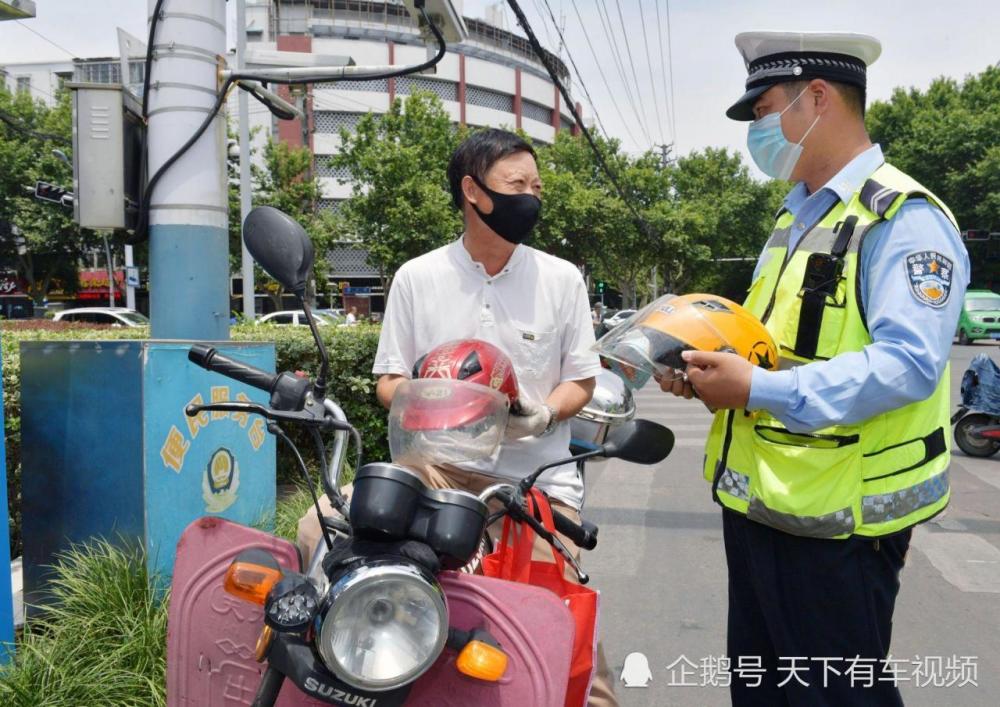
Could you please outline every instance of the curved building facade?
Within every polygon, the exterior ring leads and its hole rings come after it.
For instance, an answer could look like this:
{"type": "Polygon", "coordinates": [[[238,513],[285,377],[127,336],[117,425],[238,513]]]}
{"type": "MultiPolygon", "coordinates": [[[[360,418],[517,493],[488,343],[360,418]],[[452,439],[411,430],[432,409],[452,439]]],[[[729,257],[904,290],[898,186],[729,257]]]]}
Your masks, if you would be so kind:
{"type": "MultiPolygon", "coordinates": [[[[291,96],[305,108],[306,120],[276,121],[262,106],[251,104],[251,127],[259,128],[256,139],[262,143],[270,134],[295,145],[309,144],[315,156],[315,168],[323,186],[322,208],[334,209],[351,194],[350,174],[331,168],[324,157],[338,152],[341,127],[352,128],[366,112],[385,113],[393,100],[418,90],[437,94],[456,125],[520,128],[537,143],[551,143],[559,130],[574,130],[572,114],[527,41],[504,28],[499,6],[490,19],[464,18],[469,34],[466,42],[449,46],[446,56],[437,64],[435,73],[371,81],[343,81],[310,85],[303,96],[291,96]]],[[[428,46],[417,25],[400,1],[372,2],[361,0],[277,0],[247,4],[248,66],[273,66],[287,63],[287,51],[313,54],[312,61],[324,56],[351,56],[357,65],[403,65],[421,63],[428,57],[428,46]]],[[[364,252],[346,245],[333,254],[332,277],[340,281],[375,276],[366,263],[364,252]]],[[[549,55],[564,84],[569,85],[569,75],[561,59],[549,55]]]]}

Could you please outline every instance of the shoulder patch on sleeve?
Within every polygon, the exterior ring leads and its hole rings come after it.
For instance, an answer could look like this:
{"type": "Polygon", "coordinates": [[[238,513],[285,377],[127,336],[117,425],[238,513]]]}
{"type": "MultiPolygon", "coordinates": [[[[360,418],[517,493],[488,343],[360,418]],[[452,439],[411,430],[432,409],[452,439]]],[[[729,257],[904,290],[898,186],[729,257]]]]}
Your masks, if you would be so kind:
{"type": "Polygon", "coordinates": [[[905,263],[906,273],[911,293],[921,303],[938,308],[943,307],[947,302],[951,293],[953,277],[953,261],[936,251],[921,251],[912,253],[906,256],[905,263]]]}

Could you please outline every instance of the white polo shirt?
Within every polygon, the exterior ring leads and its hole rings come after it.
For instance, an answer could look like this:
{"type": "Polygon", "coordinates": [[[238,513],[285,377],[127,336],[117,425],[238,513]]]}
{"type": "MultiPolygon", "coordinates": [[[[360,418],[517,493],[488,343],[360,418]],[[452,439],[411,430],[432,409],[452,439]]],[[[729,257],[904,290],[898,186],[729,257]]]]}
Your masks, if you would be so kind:
{"type": "MultiPolygon", "coordinates": [[[[474,338],[490,342],[508,354],[514,365],[521,396],[543,403],[554,388],[562,382],[592,378],[601,370],[598,357],[591,349],[595,342],[588,296],[581,274],[573,264],[525,245],[517,246],[505,268],[491,278],[480,263],[474,262],[460,239],[405,263],[393,278],[372,373],[411,376],[414,362],[435,347],[453,339],[474,338]]],[[[463,468],[506,478],[521,479],[542,464],[569,456],[570,424],[563,420],[549,436],[522,439],[503,444],[497,461],[462,464],[463,468]]],[[[550,494],[579,509],[583,499],[583,484],[573,463],[545,471],[538,485],[550,494]]]]}

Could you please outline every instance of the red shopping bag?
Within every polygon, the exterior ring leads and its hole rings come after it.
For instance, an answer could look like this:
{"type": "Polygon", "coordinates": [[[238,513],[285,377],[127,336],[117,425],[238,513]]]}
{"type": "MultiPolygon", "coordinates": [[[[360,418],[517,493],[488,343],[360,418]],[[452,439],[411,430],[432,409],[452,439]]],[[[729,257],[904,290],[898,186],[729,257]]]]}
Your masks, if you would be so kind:
{"type": "MultiPolygon", "coordinates": [[[[542,587],[554,592],[563,600],[574,618],[576,628],[572,653],[569,681],[565,707],[581,707],[587,703],[595,667],[599,592],[565,579],[565,559],[553,548],[554,562],[532,560],[532,554],[537,534],[526,524],[514,522],[505,516],[501,543],[498,549],[482,559],[483,573],[487,576],[542,587]]],[[[554,534],[554,523],[549,502],[538,490],[532,489],[527,501],[528,512],[540,518],[543,526],[554,534]]]]}

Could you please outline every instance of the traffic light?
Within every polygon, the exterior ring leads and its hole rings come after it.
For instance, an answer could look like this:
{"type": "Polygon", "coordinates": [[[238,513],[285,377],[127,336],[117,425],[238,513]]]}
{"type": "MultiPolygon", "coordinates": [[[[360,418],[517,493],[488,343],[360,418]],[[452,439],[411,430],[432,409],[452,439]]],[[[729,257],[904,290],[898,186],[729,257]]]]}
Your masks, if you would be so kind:
{"type": "Polygon", "coordinates": [[[67,205],[67,196],[69,200],[69,205],[72,205],[72,195],[68,189],[42,181],[38,181],[35,186],[34,195],[37,199],[51,202],[62,205],[67,205]]]}
{"type": "Polygon", "coordinates": [[[603,294],[605,291],[605,282],[603,281],[597,281],[596,284],[596,293],[599,294],[603,294]]]}
{"type": "Polygon", "coordinates": [[[986,241],[990,239],[990,234],[988,230],[974,229],[969,229],[962,233],[962,239],[966,241],[986,241]]]}

